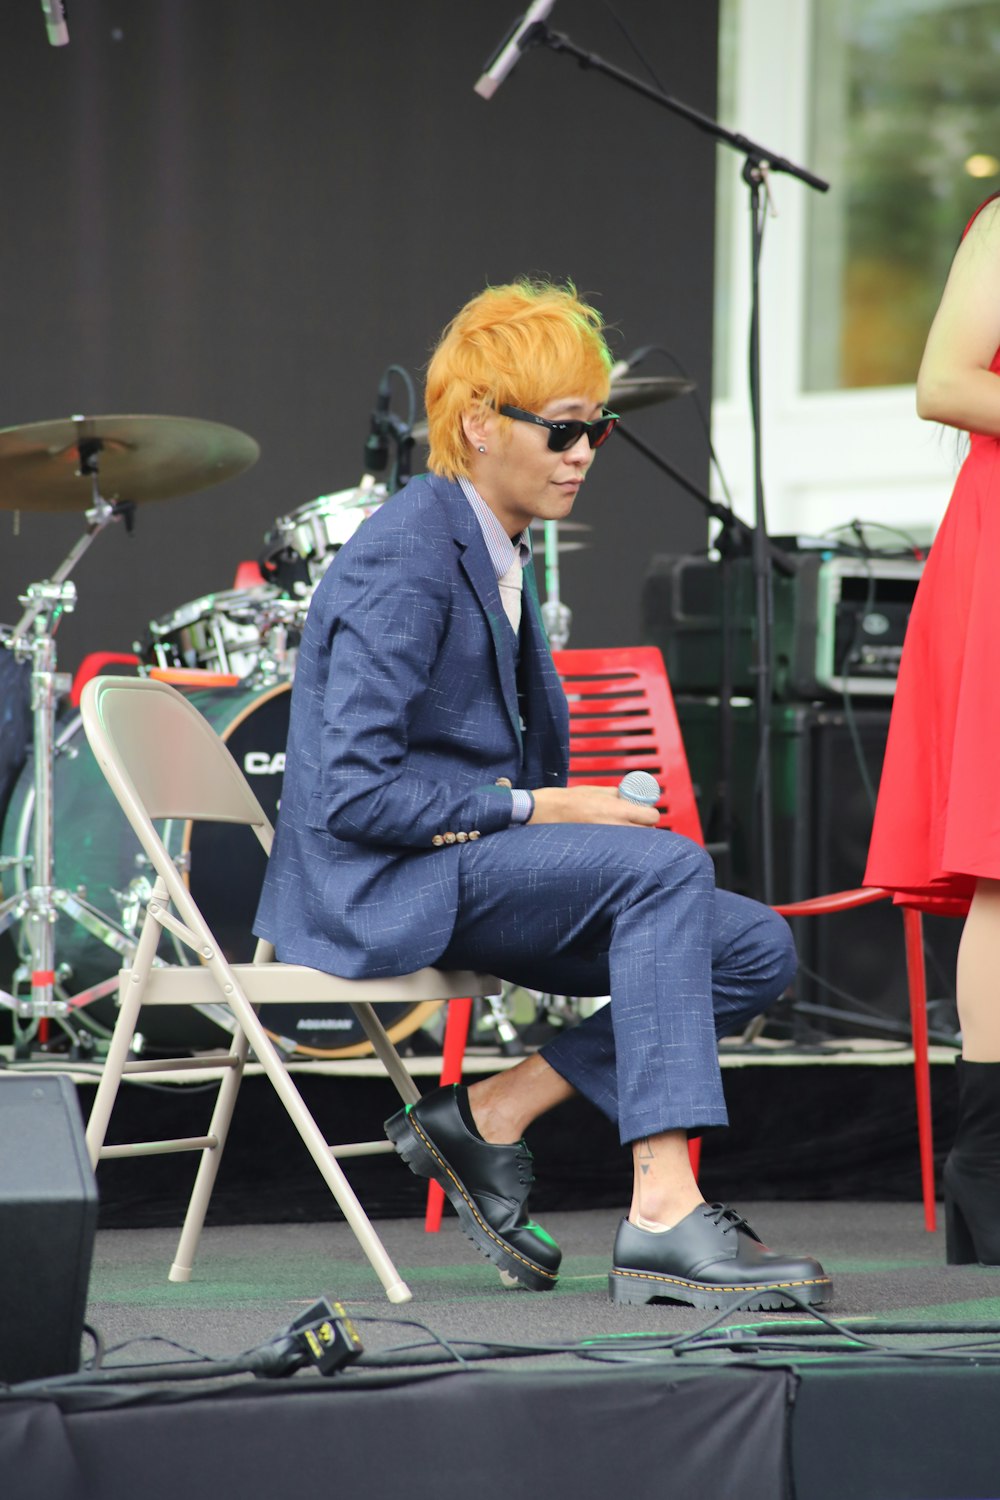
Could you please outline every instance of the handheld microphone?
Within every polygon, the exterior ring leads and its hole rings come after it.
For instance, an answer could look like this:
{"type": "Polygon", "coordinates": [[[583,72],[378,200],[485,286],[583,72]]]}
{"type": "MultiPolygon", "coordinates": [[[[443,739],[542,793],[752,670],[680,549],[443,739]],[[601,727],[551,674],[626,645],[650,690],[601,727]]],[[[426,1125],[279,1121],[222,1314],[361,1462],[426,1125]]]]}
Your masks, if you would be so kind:
{"type": "Polygon", "coordinates": [[[546,19],[553,9],[555,0],[533,0],[533,2],[486,65],[482,74],[474,87],[476,93],[486,100],[490,99],[515,66],[523,52],[535,40],[535,26],[546,19]]]}
{"type": "Polygon", "coordinates": [[[45,16],[49,45],[56,46],[64,46],[70,41],[66,20],[65,6],[62,0],[41,0],[42,9],[45,16]]]}
{"type": "Polygon", "coordinates": [[[638,805],[653,806],[661,795],[661,789],[654,776],[644,770],[634,770],[627,773],[620,782],[617,791],[618,796],[625,800],[638,805]]]}
{"type": "Polygon", "coordinates": [[[378,388],[375,409],[372,413],[370,431],[365,447],[365,465],[368,473],[379,473],[385,468],[388,461],[388,437],[390,420],[389,416],[391,389],[388,375],[383,375],[378,388]]]}

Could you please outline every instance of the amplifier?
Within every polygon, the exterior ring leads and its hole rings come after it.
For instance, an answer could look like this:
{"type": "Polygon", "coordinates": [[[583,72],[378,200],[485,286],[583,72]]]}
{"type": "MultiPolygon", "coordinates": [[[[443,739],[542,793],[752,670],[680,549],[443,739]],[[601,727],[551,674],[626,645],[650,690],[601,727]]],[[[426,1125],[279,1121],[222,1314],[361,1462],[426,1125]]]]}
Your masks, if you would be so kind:
{"type": "MultiPolygon", "coordinates": [[[[774,623],[772,635],[772,666],[775,698],[801,700],[850,695],[890,696],[894,693],[905,631],[924,563],[915,559],[841,557],[817,552],[788,553],[791,572],[774,569],[774,623]]],[[[674,692],[713,693],[718,690],[721,671],[721,616],[724,564],[701,555],[657,555],[650,561],[641,596],[641,642],[660,648],[674,692]]],[[[732,635],[733,693],[753,696],[756,629],[752,559],[741,557],[730,561],[727,591],[732,635]]]]}

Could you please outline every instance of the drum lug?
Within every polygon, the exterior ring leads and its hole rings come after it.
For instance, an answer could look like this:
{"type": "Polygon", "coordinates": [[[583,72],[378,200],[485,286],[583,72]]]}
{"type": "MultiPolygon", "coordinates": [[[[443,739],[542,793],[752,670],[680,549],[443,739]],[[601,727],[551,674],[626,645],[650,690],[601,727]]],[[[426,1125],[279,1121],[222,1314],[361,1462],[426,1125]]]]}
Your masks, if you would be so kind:
{"type": "Polygon", "coordinates": [[[131,880],[124,891],[111,887],[111,893],[119,907],[119,918],[121,926],[129,936],[134,936],[138,928],[142,913],[152,895],[153,885],[146,876],[137,876],[131,880]]]}

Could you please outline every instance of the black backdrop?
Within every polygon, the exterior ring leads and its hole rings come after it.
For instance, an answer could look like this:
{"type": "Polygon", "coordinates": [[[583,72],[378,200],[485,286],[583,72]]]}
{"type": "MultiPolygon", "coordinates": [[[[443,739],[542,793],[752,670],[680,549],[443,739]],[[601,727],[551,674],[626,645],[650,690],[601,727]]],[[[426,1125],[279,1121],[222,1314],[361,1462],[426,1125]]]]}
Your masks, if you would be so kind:
{"type": "MultiPolygon", "coordinates": [[[[616,354],[650,342],[667,344],[695,378],[707,409],[710,382],[714,144],[684,122],[551,51],[527,55],[490,104],[471,87],[520,0],[379,0],[378,4],[279,0],[80,0],[69,9],[70,46],[50,48],[38,0],[5,0],[0,18],[0,131],[4,160],[0,277],[4,360],[0,372],[0,428],[88,413],[157,413],[224,421],[252,435],[263,449],[258,465],[225,486],[142,508],[133,538],[116,525],[99,538],[73,574],[81,598],[60,629],[60,666],[72,670],[86,650],[127,648],[149,621],[213,590],[231,587],[237,561],[257,554],[274,517],[358,482],[374,393],[384,365],[397,361],[418,375],[440,326],[481,285],[527,272],[573,278],[613,325],[616,354]]],[[[563,556],[562,595],[574,610],[574,646],[637,642],[639,588],[649,554],[703,545],[706,524],[697,505],[619,441],[603,453],[575,515],[593,527],[590,549],[563,556]]],[[[715,110],[716,0],[676,6],[615,0],[667,90],[708,114],[715,110]]],[[[0,622],[18,618],[17,592],[51,573],[82,531],[82,516],[0,512],[0,622]]],[[[704,485],[709,464],[690,397],[634,415],[634,429],[704,485]]],[[[602,0],[559,0],[551,23],[631,72],[643,71],[602,0]]],[[[641,373],[670,373],[669,364],[652,356],[641,373]]]]}

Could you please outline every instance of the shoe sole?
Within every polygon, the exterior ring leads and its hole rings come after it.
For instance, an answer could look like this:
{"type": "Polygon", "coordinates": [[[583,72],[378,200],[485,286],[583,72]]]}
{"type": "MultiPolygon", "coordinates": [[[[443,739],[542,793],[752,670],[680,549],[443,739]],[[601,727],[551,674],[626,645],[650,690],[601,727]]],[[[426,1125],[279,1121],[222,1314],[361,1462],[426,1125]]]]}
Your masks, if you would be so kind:
{"type": "Polygon", "coordinates": [[[415,1175],[437,1182],[456,1211],[462,1231],[480,1252],[521,1286],[533,1291],[549,1291],[556,1285],[559,1274],[547,1271],[509,1245],[484,1219],[458,1177],[430,1139],[404,1110],[385,1122],[385,1131],[400,1157],[415,1175]]]}
{"type": "Polygon", "coordinates": [[[746,1311],[801,1310],[801,1304],[820,1305],[826,1302],[832,1293],[832,1280],[828,1277],[797,1281],[720,1286],[652,1273],[615,1267],[609,1275],[609,1292],[612,1303],[638,1305],[660,1300],[680,1303],[708,1310],[721,1310],[737,1306],[746,1311]],[[787,1292],[794,1292],[798,1300],[788,1296],[787,1292]]]}

